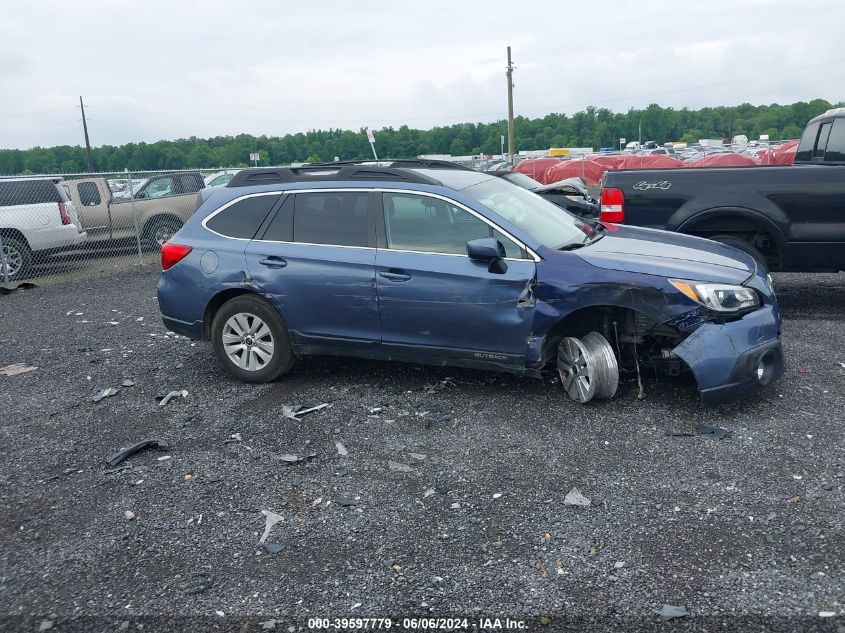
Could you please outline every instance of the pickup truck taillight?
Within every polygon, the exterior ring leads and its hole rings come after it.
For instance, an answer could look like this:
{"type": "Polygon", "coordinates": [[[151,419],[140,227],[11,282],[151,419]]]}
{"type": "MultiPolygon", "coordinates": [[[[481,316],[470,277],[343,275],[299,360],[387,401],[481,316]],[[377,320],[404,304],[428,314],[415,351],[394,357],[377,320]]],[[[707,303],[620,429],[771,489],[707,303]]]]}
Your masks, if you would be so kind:
{"type": "Polygon", "coordinates": [[[58,207],[61,219],[61,225],[67,225],[71,224],[70,215],[68,211],[67,204],[64,202],[59,202],[58,207]]]}
{"type": "Polygon", "coordinates": [[[184,245],[173,244],[166,242],[162,245],[161,252],[161,265],[164,272],[180,261],[192,251],[192,247],[184,245]]]}
{"type": "Polygon", "coordinates": [[[624,205],[624,195],[622,190],[617,188],[602,188],[601,193],[600,222],[619,223],[623,223],[625,218],[624,205]]]}

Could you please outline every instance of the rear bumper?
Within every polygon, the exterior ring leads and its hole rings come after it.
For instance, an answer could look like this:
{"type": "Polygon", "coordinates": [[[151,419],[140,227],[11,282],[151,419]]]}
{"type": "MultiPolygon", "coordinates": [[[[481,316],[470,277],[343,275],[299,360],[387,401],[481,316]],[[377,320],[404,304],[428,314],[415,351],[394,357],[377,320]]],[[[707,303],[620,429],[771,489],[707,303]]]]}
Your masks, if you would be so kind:
{"type": "Polygon", "coordinates": [[[776,306],[768,305],[733,322],[703,324],[673,350],[691,369],[697,381],[703,404],[709,406],[731,399],[748,396],[778,379],[784,372],[784,360],[780,337],[780,317],[776,306]]]}
{"type": "Polygon", "coordinates": [[[194,339],[201,339],[205,338],[204,331],[204,325],[203,321],[199,321],[189,322],[183,321],[162,315],[162,321],[167,330],[194,339]]]}

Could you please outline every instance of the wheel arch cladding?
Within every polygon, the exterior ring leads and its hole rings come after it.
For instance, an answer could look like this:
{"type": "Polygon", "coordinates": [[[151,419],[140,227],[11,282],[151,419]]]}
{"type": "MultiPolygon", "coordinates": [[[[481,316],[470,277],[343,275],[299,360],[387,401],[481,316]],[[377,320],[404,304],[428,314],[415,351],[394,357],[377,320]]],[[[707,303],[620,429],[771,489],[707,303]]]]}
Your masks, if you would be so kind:
{"type": "Polygon", "coordinates": [[[204,334],[207,339],[211,339],[211,325],[215,315],[220,308],[227,302],[232,299],[240,296],[249,295],[259,298],[266,302],[274,309],[276,308],[261,294],[252,289],[240,287],[241,288],[229,288],[218,293],[211,297],[205,308],[203,321],[204,325],[204,334]]]}

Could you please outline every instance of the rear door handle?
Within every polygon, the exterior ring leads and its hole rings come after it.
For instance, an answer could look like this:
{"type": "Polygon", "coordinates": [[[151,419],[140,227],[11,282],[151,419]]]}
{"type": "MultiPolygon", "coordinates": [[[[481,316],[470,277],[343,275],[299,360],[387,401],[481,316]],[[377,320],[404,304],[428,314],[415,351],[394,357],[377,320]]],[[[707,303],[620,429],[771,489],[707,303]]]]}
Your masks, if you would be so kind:
{"type": "Polygon", "coordinates": [[[400,282],[409,281],[412,276],[405,271],[400,269],[393,269],[393,268],[386,271],[380,271],[379,274],[381,277],[391,281],[400,282]]]}
{"type": "Polygon", "coordinates": [[[281,257],[275,256],[270,256],[259,259],[259,263],[270,268],[282,268],[287,266],[287,261],[281,257]]]}

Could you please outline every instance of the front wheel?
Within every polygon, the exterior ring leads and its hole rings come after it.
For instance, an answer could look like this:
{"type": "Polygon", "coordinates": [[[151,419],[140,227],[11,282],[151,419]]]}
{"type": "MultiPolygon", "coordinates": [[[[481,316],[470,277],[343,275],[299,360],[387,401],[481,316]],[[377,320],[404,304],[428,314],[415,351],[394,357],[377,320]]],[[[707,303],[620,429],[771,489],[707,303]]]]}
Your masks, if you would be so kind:
{"type": "Polygon", "coordinates": [[[217,311],[212,322],[211,333],[213,348],[219,361],[226,371],[242,381],[257,383],[271,382],[289,371],[295,361],[286,327],[278,311],[266,301],[257,296],[241,295],[228,301],[217,311]]]}
{"type": "Polygon", "coordinates": [[[572,399],[582,404],[586,403],[593,399],[607,399],[613,397],[617,391],[619,375],[618,363],[614,351],[606,338],[597,332],[591,332],[582,337],[564,337],[558,346],[557,365],[563,388],[572,399]]]}

